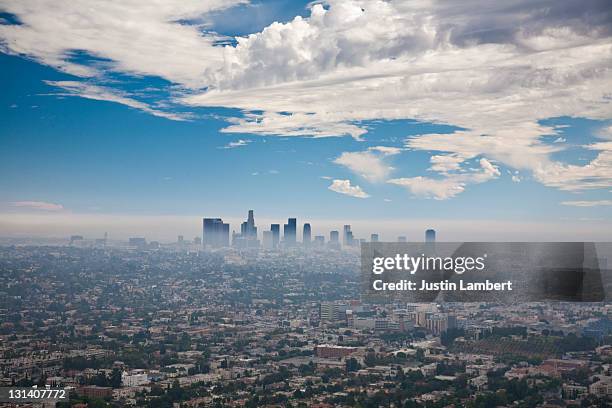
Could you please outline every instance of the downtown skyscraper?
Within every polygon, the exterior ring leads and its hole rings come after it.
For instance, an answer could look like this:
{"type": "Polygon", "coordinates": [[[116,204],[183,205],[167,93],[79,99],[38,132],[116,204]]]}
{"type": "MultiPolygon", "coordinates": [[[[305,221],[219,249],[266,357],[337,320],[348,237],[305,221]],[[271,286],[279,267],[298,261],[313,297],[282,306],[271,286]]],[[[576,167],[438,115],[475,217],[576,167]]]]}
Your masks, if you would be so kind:
{"type": "Polygon", "coordinates": [[[239,248],[258,248],[260,243],[258,239],[257,232],[257,228],[255,225],[254,214],[254,210],[249,210],[248,213],[247,220],[242,223],[241,226],[240,233],[238,234],[234,232],[232,235],[232,246],[239,248]]]}
{"type": "Polygon", "coordinates": [[[202,242],[204,247],[218,248],[227,247],[229,246],[229,223],[223,223],[222,218],[203,218],[203,235],[202,242]]]}
{"type": "Polygon", "coordinates": [[[310,246],[311,240],[311,227],[310,223],[305,223],[303,227],[303,237],[302,241],[304,246],[310,246]]]}
{"type": "Polygon", "coordinates": [[[296,218],[288,218],[288,223],[284,225],[284,244],[287,246],[295,246],[297,241],[296,242],[297,222],[296,218]]]}

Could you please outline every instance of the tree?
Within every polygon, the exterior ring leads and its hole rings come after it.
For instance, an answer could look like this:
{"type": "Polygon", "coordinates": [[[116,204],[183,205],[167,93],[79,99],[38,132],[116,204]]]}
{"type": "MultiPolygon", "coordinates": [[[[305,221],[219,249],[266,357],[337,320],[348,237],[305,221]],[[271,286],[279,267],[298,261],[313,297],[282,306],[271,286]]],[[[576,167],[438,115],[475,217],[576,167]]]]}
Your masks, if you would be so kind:
{"type": "Polygon", "coordinates": [[[346,371],[349,372],[354,372],[359,370],[360,368],[361,370],[361,366],[355,358],[350,358],[346,360],[346,371]]]}
{"type": "Polygon", "coordinates": [[[121,372],[118,368],[114,368],[111,374],[110,381],[110,383],[111,387],[116,388],[120,388],[121,386],[122,380],[122,376],[121,372]]]}
{"type": "Polygon", "coordinates": [[[377,361],[377,360],[376,356],[374,352],[369,352],[365,354],[364,363],[369,367],[376,365],[377,361]]]}

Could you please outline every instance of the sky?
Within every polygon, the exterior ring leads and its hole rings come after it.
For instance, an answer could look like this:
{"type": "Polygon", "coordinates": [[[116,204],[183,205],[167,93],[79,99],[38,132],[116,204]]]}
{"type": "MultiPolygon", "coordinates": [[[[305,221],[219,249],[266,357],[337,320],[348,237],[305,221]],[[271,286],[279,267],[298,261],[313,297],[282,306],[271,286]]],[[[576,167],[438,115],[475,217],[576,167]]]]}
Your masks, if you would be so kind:
{"type": "Polygon", "coordinates": [[[531,240],[611,240],[612,223],[612,8],[606,0],[530,1],[331,1],[327,2],[194,0],[181,1],[0,1],[0,236],[65,236],[78,233],[100,236],[107,230],[112,237],[144,235],[158,240],[199,233],[201,217],[223,217],[237,224],[251,208],[262,225],[295,216],[321,234],[349,222],[363,238],[376,231],[389,240],[401,235],[421,240],[423,228],[434,227],[442,239],[531,240]]]}

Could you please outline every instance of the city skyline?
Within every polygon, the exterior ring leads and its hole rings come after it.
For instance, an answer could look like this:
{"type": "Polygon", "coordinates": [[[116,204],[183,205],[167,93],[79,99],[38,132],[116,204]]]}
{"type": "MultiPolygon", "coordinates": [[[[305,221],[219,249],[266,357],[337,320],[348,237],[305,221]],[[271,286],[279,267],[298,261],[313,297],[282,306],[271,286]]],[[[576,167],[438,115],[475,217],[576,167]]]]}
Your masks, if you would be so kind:
{"type": "Polygon", "coordinates": [[[0,0],[0,405],[86,408],[275,408],[612,407],[612,0],[110,0],[0,0]]]}
{"type": "MultiPolygon", "coordinates": [[[[148,217],[163,230],[173,231],[175,219],[225,213],[238,219],[244,205],[265,210],[264,218],[293,215],[313,220],[360,220],[365,224],[427,223],[461,238],[460,222],[464,233],[491,240],[489,230],[500,233],[494,239],[522,239],[511,231],[526,229],[525,239],[549,239],[561,235],[566,239],[605,240],[612,229],[611,98],[612,15],[605,1],[552,1],[488,4],[482,9],[476,0],[462,6],[435,1],[418,3],[336,0],[322,3],[281,1],[191,2],[156,9],[135,4],[59,3],[52,7],[26,1],[0,1],[0,114],[3,124],[0,134],[0,237],[65,235],[59,220],[69,229],[87,231],[107,223],[110,235],[124,235],[124,220],[133,216],[132,227],[138,230],[148,217]],[[91,25],[91,12],[100,17],[91,25]],[[127,47],[123,37],[133,38],[127,47]]],[[[155,227],[142,233],[155,235],[155,227]]]]}

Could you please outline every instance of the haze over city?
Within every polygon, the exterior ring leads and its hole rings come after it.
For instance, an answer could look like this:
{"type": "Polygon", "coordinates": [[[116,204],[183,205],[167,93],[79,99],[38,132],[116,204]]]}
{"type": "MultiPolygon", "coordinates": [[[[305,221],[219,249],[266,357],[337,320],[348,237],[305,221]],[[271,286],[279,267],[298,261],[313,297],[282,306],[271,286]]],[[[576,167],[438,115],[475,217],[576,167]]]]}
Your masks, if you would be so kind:
{"type": "Polygon", "coordinates": [[[482,5],[477,1],[453,3],[337,0],[328,2],[252,1],[189,1],[162,8],[127,2],[115,4],[25,1],[0,1],[0,112],[3,124],[0,133],[0,236],[58,237],[73,233],[100,234],[102,230],[119,237],[139,234],[167,240],[178,234],[193,235],[198,227],[189,217],[220,216],[238,221],[245,208],[255,208],[266,222],[294,216],[324,228],[348,223],[392,237],[433,225],[451,239],[609,239],[612,205],[611,124],[612,42],[609,4],[604,1],[522,1],[482,5]],[[114,24],[118,14],[126,24],[114,24]]]}

